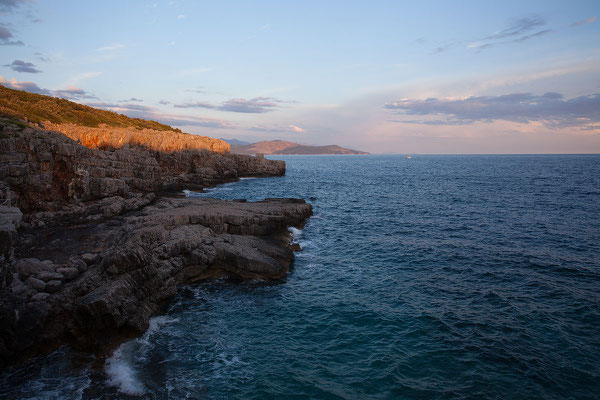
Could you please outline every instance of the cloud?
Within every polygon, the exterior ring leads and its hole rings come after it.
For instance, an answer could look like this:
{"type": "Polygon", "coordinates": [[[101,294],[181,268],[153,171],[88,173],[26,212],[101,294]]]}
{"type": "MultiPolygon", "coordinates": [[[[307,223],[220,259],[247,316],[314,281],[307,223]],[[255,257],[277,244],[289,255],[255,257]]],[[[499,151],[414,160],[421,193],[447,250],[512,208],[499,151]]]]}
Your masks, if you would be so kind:
{"type": "Polygon", "coordinates": [[[177,16],[177,19],[182,20],[186,18],[186,15],[181,14],[177,16]]]}
{"type": "Polygon", "coordinates": [[[285,101],[269,97],[264,97],[260,96],[248,100],[240,98],[232,99],[223,102],[219,105],[201,101],[188,103],[177,104],[173,107],[180,108],[201,108],[212,109],[222,111],[241,113],[265,113],[274,110],[279,107],[279,103],[285,103],[285,101]]]}
{"type": "Polygon", "coordinates": [[[190,126],[210,128],[214,128],[218,129],[232,127],[228,121],[216,119],[184,115],[167,114],[158,112],[154,107],[132,104],[95,102],[93,103],[87,103],[87,105],[123,114],[133,118],[139,118],[157,121],[161,123],[173,126],[190,126]]]}
{"type": "Polygon", "coordinates": [[[38,59],[42,61],[43,62],[50,62],[51,60],[51,59],[45,56],[44,55],[44,54],[39,52],[35,52],[34,55],[38,57],[38,59]]]}
{"type": "Polygon", "coordinates": [[[162,99],[157,102],[162,105],[168,105],[172,103],[170,101],[162,100],[162,99]]]}
{"type": "Polygon", "coordinates": [[[102,47],[96,49],[97,52],[108,52],[117,50],[125,48],[126,46],[123,44],[117,43],[119,44],[115,44],[102,47]]]}
{"type": "Polygon", "coordinates": [[[593,23],[597,18],[597,16],[592,16],[592,17],[572,23],[570,26],[573,27],[581,26],[586,24],[593,23]]]}
{"type": "Polygon", "coordinates": [[[491,35],[483,39],[485,40],[493,40],[518,37],[546,24],[545,20],[539,16],[532,16],[518,19],[506,28],[491,35]]]}
{"type": "Polygon", "coordinates": [[[476,121],[491,122],[495,120],[502,120],[523,123],[538,121],[543,123],[547,127],[580,127],[600,124],[600,94],[594,94],[565,100],[561,93],[549,92],[542,95],[536,95],[529,93],[514,93],[496,96],[490,96],[470,97],[462,99],[445,99],[429,98],[424,100],[416,99],[405,99],[387,103],[384,107],[406,115],[421,115],[444,116],[443,120],[437,119],[432,121],[406,120],[396,122],[420,123],[434,125],[459,125],[470,124],[476,121]]]}
{"type": "Polygon", "coordinates": [[[295,125],[289,125],[289,129],[297,133],[302,133],[306,131],[302,128],[295,125]]]}
{"type": "Polygon", "coordinates": [[[23,90],[32,93],[47,95],[52,95],[52,92],[46,89],[41,88],[33,82],[25,81],[18,81],[13,78],[8,82],[3,76],[0,76],[0,84],[10,88],[18,90],[23,90]]]}
{"type": "Polygon", "coordinates": [[[131,97],[131,98],[123,100],[119,100],[119,102],[123,103],[124,102],[143,102],[143,99],[139,99],[134,97],[131,97]]]}
{"type": "Polygon", "coordinates": [[[25,0],[0,0],[0,11],[3,12],[11,12],[22,4],[29,2],[25,0]]]}
{"type": "Polygon", "coordinates": [[[89,99],[96,99],[97,97],[82,89],[75,86],[68,85],[67,89],[63,89],[51,91],[52,95],[56,97],[66,98],[70,100],[89,99]]]}
{"type": "Polygon", "coordinates": [[[96,97],[82,89],[74,86],[68,86],[66,89],[52,90],[41,88],[33,82],[25,81],[18,81],[13,78],[8,81],[0,75],[0,84],[12,89],[23,90],[27,92],[45,95],[49,96],[65,98],[70,100],[89,99],[94,99],[96,97]]]}
{"type": "Polygon", "coordinates": [[[552,29],[540,29],[546,25],[546,21],[540,16],[535,15],[528,17],[520,18],[516,20],[507,27],[492,34],[467,44],[467,48],[474,49],[479,51],[508,43],[520,43],[552,32],[552,29]]]}
{"type": "Polygon", "coordinates": [[[11,46],[11,45],[18,46],[23,46],[24,44],[22,41],[18,40],[13,40],[13,34],[5,27],[7,26],[0,25],[0,45],[11,46]]]}
{"type": "Polygon", "coordinates": [[[7,64],[3,66],[9,67],[12,70],[17,72],[32,73],[41,73],[42,71],[37,69],[33,63],[25,62],[21,60],[14,60],[11,64],[7,64]]]}

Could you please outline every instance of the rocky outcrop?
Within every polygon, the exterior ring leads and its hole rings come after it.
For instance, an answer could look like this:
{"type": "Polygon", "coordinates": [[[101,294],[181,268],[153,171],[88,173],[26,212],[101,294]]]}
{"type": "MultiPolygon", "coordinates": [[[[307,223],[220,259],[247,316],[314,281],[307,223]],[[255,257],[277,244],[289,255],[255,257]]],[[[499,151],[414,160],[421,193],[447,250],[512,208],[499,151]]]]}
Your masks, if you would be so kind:
{"type": "Polygon", "coordinates": [[[16,250],[19,260],[15,265],[12,282],[4,299],[0,315],[3,322],[0,332],[0,362],[5,364],[22,355],[29,356],[65,343],[90,351],[105,351],[123,339],[144,331],[150,318],[164,301],[173,296],[179,284],[222,275],[241,278],[278,279],[286,273],[293,258],[288,226],[301,226],[312,213],[311,205],[296,199],[274,199],[253,203],[194,198],[182,199],[163,198],[141,211],[118,217],[101,224],[92,224],[43,230],[35,229],[24,230],[16,250]]]}
{"type": "Polygon", "coordinates": [[[0,367],[68,343],[80,349],[104,353],[126,338],[137,335],[147,328],[149,319],[175,292],[178,285],[218,276],[241,278],[279,279],[287,272],[298,245],[290,242],[288,226],[301,226],[312,213],[311,205],[297,199],[271,199],[254,203],[206,199],[165,197],[170,193],[184,189],[200,190],[204,187],[235,180],[242,176],[276,176],[285,174],[285,163],[261,158],[200,150],[158,151],[136,144],[103,150],[86,147],[61,133],[25,124],[0,124],[0,367]]]}
{"type": "Polygon", "coordinates": [[[127,128],[118,128],[105,126],[97,127],[89,127],[73,124],[54,124],[46,121],[43,125],[45,129],[59,132],[91,149],[121,148],[126,146],[131,147],[142,147],[147,149],[165,152],[188,150],[207,150],[219,153],[229,153],[230,145],[225,141],[208,137],[170,131],[164,131],[131,127],[127,128]]]}
{"type": "Polygon", "coordinates": [[[200,191],[205,187],[236,180],[243,176],[277,176],[285,174],[285,163],[254,157],[217,153],[205,150],[187,150],[168,152],[149,150],[143,147],[124,146],[120,149],[102,150],[88,148],[61,133],[32,127],[24,128],[0,123],[3,135],[0,139],[0,182],[7,182],[19,207],[25,214],[41,212],[60,212],[64,215],[81,215],[106,217],[143,206],[153,200],[156,193],[187,189],[200,191]]]}

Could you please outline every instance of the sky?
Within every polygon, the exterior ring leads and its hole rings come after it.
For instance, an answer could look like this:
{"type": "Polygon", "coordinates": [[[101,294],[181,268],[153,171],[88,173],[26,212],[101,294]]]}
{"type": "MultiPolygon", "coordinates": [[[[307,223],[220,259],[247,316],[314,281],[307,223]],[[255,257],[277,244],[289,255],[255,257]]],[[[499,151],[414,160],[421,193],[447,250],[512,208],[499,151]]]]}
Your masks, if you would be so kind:
{"type": "Polygon", "coordinates": [[[132,116],[157,120],[194,134],[249,141],[282,139],[312,145],[334,144],[375,153],[448,154],[493,153],[600,153],[600,9],[600,1],[376,1],[187,1],[90,1],[0,0],[0,85],[55,96],[132,116]]]}

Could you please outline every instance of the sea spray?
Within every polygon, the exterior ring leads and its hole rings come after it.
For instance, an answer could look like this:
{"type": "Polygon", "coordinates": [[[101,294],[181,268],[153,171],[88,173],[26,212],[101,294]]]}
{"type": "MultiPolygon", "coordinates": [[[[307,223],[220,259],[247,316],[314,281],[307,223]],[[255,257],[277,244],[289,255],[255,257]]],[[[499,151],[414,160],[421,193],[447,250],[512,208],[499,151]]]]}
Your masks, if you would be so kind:
{"type": "Polygon", "coordinates": [[[147,392],[147,388],[141,380],[135,367],[138,364],[145,364],[148,352],[152,347],[151,337],[167,325],[171,324],[178,321],[178,319],[164,316],[159,316],[150,319],[147,331],[140,337],[121,344],[111,357],[107,359],[104,370],[107,376],[107,384],[118,389],[118,391],[126,394],[139,396],[147,392]]]}

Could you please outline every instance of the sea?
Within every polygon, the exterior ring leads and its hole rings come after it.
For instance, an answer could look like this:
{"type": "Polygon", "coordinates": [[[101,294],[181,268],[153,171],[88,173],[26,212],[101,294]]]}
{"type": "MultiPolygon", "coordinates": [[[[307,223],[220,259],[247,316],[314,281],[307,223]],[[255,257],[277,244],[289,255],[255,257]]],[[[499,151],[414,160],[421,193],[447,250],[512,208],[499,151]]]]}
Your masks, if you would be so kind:
{"type": "Polygon", "coordinates": [[[188,196],[259,200],[270,197],[302,197],[314,206],[314,214],[303,228],[290,230],[302,247],[287,277],[275,282],[218,280],[181,287],[174,299],[152,321],[145,335],[123,344],[105,362],[65,347],[0,374],[0,399],[590,399],[600,397],[600,155],[412,155],[366,155],[362,156],[270,156],[287,162],[287,173],[284,177],[245,179],[188,196]]]}

